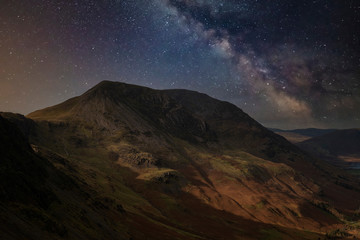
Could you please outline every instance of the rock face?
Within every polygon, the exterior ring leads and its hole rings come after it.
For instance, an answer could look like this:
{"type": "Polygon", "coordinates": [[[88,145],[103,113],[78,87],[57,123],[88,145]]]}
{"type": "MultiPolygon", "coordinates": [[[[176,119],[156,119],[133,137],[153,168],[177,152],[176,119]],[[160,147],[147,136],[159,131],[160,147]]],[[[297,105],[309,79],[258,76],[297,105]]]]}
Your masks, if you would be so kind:
{"type": "MultiPolygon", "coordinates": [[[[55,106],[34,112],[25,117],[1,114],[20,126],[30,122],[30,127],[21,129],[28,137],[37,154],[28,146],[19,152],[29,152],[43,161],[40,165],[62,174],[72,187],[65,192],[57,187],[58,180],[46,170],[41,180],[59,201],[56,205],[50,202],[49,211],[66,232],[65,238],[72,239],[93,234],[98,239],[235,239],[269,239],[273,238],[296,239],[315,239],[333,231],[337,234],[357,234],[355,227],[350,231],[343,222],[344,218],[355,220],[355,214],[360,205],[359,184],[342,172],[306,154],[283,138],[266,129],[234,105],[214,99],[204,94],[185,90],[157,90],[121,83],[105,81],[82,95],[55,106]],[[69,224],[76,222],[78,228],[69,224]]],[[[42,239],[56,239],[57,234],[39,230],[42,239]]],[[[4,208],[12,214],[16,210],[5,204],[4,208]]],[[[35,219],[32,224],[37,225],[35,219]]]]}

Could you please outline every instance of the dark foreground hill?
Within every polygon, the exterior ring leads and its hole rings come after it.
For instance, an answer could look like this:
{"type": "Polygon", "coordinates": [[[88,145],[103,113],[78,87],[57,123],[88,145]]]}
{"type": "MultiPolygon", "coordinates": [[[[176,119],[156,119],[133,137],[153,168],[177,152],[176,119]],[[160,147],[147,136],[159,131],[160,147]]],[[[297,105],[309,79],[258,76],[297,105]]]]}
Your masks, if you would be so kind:
{"type": "MultiPolygon", "coordinates": [[[[358,236],[357,218],[360,201],[359,184],[349,176],[319,160],[309,156],[286,140],[263,127],[234,105],[214,99],[204,94],[185,90],[173,90],[161,91],[127,84],[104,81],[82,95],[55,106],[34,112],[25,117],[11,114],[1,114],[17,125],[29,139],[33,149],[18,150],[18,154],[29,154],[40,161],[38,165],[45,166],[56,174],[45,173],[43,178],[31,184],[49,190],[46,194],[50,200],[46,207],[27,202],[20,206],[33,206],[60,226],[60,233],[42,225],[43,217],[34,217],[7,232],[14,239],[22,239],[20,234],[35,225],[44,239],[92,239],[128,239],[318,239],[327,235],[338,236],[358,236]],[[58,187],[62,182],[65,189],[58,187]]],[[[2,209],[23,219],[21,208],[4,201],[2,209]]],[[[19,174],[32,178],[25,169],[21,169],[19,174]]],[[[22,199],[21,194],[15,193],[15,200],[22,199]]],[[[25,161],[26,157],[19,156],[19,161],[25,161]]],[[[39,239],[30,235],[27,239],[39,239]]],[[[4,230],[8,224],[4,221],[4,230]]]]}
{"type": "MultiPolygon", "coordinates": [[[[97,195],[83,183],[76,180],[78,172],[69,165],[67,161],[54,153],[48,151],[34,152],[23,133],[12,123],[0,116],[0,153],[1,157],[0,166],[0,233],[1,239],[96,239],[95,235],[104,238],[125,239],[122,232],[114,229],[115,225],[104,221],[103,214],[108,213],[101,209],[97,210],[94,206],[97,195]],[[76,177],[72,177],[73,173],[76,177]]],[[[3,114],[14,120],[26,120],[19,115],[3,114]]],[[[27,119],[28,123],[33,121],[27,119]]]]}

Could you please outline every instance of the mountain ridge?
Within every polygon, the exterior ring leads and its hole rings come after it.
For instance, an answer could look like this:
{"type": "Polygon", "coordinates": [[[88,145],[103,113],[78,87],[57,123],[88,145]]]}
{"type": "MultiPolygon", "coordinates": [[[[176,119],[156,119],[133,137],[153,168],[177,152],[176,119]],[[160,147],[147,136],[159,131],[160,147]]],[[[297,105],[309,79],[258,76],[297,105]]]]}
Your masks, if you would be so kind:
{"type": "MultiPolygon", "coordinates": [[[[212,130],[216,130],[218,137],[224,136],[225,138],[232,137],[241,136],[241,139],[231,139],[227,144],[241,143],[240,147],[244,147],[247,142],[252,142],[252,139],[246,139],[246,137],[251,138],[254,132],[263,138],[269,137],[289,147],[293,148],[294,146],[289,144],[282,138],[268,130],[260,124],[255,121],[240,109],[228,102],[217,100],[205,94],[183,89],[177,90],[156,90],[129,84],[107,81],[103,81],[79,97],[73,98],[61,104],[56,105],[52,107],[36,111],[27,115],[31,119],[36,119],[47,118],[51,120],[66,120],[69,116],[101,122],[100,125],[104,125],[110,128],[116,129],[112,122],[123,120],[123,124],[135,129],[142,126],[135,126],[133,122],[138,122],[147,127],[140,130],[145,131],[152,127],[148,125],[148,117],[152,116],[151,122],[156,122],[161,125],[165,125],[166,131],[175,126],[169,126],[176,124],[176,128],[184,124],[184,132],[195,127],[190,134],[201,138],[203,134],[211,140],[215,140],[214,132],[208,132],[208,127],[205,123],[207,118],[214,119],[212,126],[212,130]],[[92,113],[97,113],[97,116],[105,116],[112,112],[113,116],[109,116],[110,122],[105,119],[98,120],[93,116],[79,116],[85,111],[92,113]],[[186,101],[183,95],[199,98],[192,101],[186,101]],[[206,111],[194,103],[200,102],[207,105],[206,111]],[[128,120],[116,113],[124,111],[124,116],[133,116],[128,120]],[[101,99],[93,104],[91,99],[98,97],[101,99]],[[117,109],[116,111],[107,111],[105,105],[108,104],[108,108],[117,109]],[[85,109],[87,105],[95,106],[95,109],[85,109]],[[52,119],[51,112],[56,113],[56,118],[52,119]],[[60,112],[65,108],[70,108],[70,110],[60,112]],[[157,122],[157,120],[165,121],[165,124],[157,122]],[[153,110],[161,108],[160,112],[153,110]],[[106,102],[106,99],[111,99],[111,101],[106,102]],[[141,104],[148,107],[143,108],[141,104]]],[[[265,154],[271,157],[274,153],[270,150],[264,149],[265,154]]],[[[248,151],[254,146],[245,146],[248,151]]],[[[261,143],[264,144],[274,144],[271,142],[261,143]]],[[[186,135],[190,135],[187,131],[186,135]]]]}

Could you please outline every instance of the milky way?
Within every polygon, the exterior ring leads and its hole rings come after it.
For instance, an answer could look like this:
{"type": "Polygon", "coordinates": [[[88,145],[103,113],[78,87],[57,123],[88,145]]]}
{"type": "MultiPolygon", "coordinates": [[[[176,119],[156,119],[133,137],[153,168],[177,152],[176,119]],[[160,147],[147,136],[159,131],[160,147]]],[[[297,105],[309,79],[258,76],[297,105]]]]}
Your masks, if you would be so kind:
{"type": "Polygon", "coordinates": [[[4,0],[0,8],[0,82],[0,111],[11,111],[27,113],[36,109],[54,104],[82,93],[103,79],[139,84],[159,89],[170,88],[185,88],[204,92],[214,97],[232,102],[266,126],[285,128],[314,127],[330,127],[347,128],[360,126],[360,2],[352,1],[319,0],[315,1],[263,0],[178,0],[70,1],[15,1],[4,0]]]}

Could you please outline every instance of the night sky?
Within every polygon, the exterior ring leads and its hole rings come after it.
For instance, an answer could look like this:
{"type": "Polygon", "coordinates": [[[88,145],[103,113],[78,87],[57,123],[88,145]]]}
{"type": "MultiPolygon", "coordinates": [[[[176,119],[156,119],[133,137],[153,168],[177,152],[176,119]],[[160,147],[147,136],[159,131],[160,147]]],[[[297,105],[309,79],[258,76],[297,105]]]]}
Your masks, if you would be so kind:
{"type": "Polygon", "coordinates": [[[183,88],[204,92],[214,97],[234,103],[265,126],[289,129],[306,127],[339,128],[360,127],[360,0],[271,0],[76,0],[69,1],[47,0],[0,0],[0,111],[11,111],[26,114],[35,110],[52,105],[81,94],[102,80],[121,81],[160,89],[183,88]]]}

